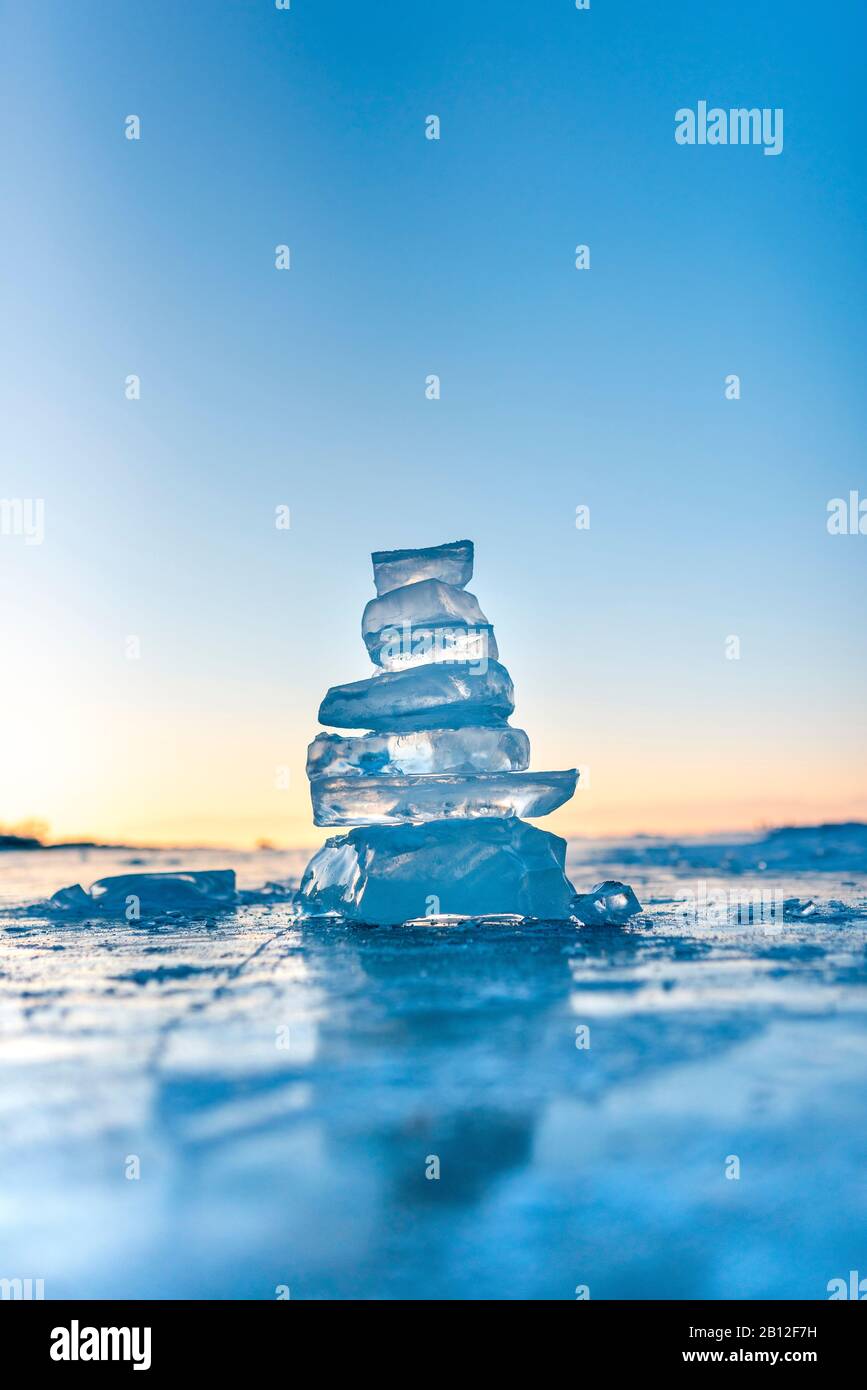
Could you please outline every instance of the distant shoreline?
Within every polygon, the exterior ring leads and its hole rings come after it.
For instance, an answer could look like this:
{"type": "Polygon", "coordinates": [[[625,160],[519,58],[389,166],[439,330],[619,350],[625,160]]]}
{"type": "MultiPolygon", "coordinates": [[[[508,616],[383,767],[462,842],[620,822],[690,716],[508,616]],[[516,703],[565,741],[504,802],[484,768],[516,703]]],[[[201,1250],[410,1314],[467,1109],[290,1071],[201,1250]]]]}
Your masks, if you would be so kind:
{"type": "MultiPolygon", "coordinates": [[[[818,837],[818,843],[810,846],[822,854],[823,842],[839,840],[855,841],[861,850],[867,850],[867,821],[840,821],[798,825],[764,826],[751,831],[720,831],[690,835],[662,835],[639,831],[631,835],[566,835],[562,837],[570,843],[628,846],[633,852],[652,857],[656,848],[682,846],[684,850],[714,847],[718,849],[765,845],[771,848],[792,840],[805,845],[818,837]]],[[[34,836],[19,835],[0,832],[0,851],[50,851],[75,850],[111,851],[143,854],[166,852],[183,853],[212,852],[225,854],[262,852],[293,853],[312,846],[280,846],[264,843],[248,848],[233,846],[175,844],[157,845],[87,841],[48,843],[34,836]]]]}
{"type": "Polygon", "coordinates": [[[0,837],[0,851],[75,849],[131,849],[144,847],[107,844],[95,842],[72,842],[53,844],[47,844],[35,838],[19,836],[3,833],[0,837]]]}

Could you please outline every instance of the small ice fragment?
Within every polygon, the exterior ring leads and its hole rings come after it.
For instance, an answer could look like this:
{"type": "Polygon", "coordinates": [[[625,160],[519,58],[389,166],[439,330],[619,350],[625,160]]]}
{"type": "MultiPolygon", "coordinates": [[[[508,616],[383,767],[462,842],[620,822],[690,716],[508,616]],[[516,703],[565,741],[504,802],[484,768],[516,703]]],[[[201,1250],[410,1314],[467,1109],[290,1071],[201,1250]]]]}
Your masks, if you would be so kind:
{"type": "Polygon", "coordinates": [[[631,887],[617,881],[605,881],[595,886],[589,893],[578,896],[573,906],[573,911],[584,925],[618,925],[623,923],[631,916],[642,911],[641,906],[631,887]]]}
{"type": "Polygon", "coordinates": [[[514,691],[508,672],[500,663],[491,660],[482,671],[471,663],[431,664],[383,674],[329,689],[319,709],[320,723],[342,728],[397,732],[442,728],[457,728],[473,724],[490,726],[503,725],[514,709],[514,691]]]}
{"type": "Polygon", "coordinates": [[[471,540],[461,540],[435,547],[373,552],[372,559],[376,592],[380,596],[394,589],[427,579],[433,578],[458,587],[464,587],[472,577],[474,548],[471,540]]]}
{"type": "Polygon", "coordinates": [[[523,771],[529,766],[530,748],[527,733],[517,728],[468,726],[461,729],[435,729],[397,734],[369,734],[359,737],[322,733],[308,746],[307,775],[311,781],[319,777],[357,777],[369,775],[383,775],[447,773],[463,774],[523,771]]]}
{"type": "Polygon", "coordinates": [[[813,900],[801,900],[797,898],[784,899],[783,909],[784,918],[797,919],[806,919],[817,914],[819,909],[813,900]]]}
{"type": "Polygon", "coordinates": [[[95,912],[129,917],[129,910],[134,901],[136,913],[146,914],[178,908],[192,908],[233,903],[236,898],[234,870],[208,870],[116,875],[99,880],[86,892],[78,884],[60,890],[50,899],[53,906],[84,912],[95,912]]]}
{"type": "Polygon", "coordinates": [[[464,777],[447,774],[316,778],[310,785],[315,824],[319,826],[385,825],[408,821],[416,822],[461,819],[535,817],[545,815],[556,809],[573,796],[577,778],[576,770],[548,772],[511,772],[473,775],[464,777]]]}

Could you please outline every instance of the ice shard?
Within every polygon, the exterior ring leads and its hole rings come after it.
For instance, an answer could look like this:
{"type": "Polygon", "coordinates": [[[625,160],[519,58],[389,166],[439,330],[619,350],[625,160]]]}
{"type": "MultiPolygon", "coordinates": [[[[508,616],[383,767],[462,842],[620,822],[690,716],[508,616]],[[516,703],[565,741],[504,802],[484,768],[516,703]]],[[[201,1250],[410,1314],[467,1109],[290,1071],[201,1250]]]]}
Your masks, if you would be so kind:
{"type": "Polygon", "coordinates": [[[470,663],[427,664],[395,672],[386,672],[368,679],[330,688],[320,706],[319,719],[322,724],[343,728],[395,732],[442,728],[456,728],[474,724],[490,726],[504,724],[514,708],[513,686],[506,668],[491,660],[482,670],[470,663]]]}
{"type": "Polygon", "coordinates": [[[406,821],[428,821],[452,819],[535,817],[548,814],[574,795],[577,777],[576,770],[539,773],[527,772],[479,773],[465,777],[449,774],[346,777],[322,777],[310,782],[315,824],[320,826],[385,825],[406,821]]]}
{"type": "Polygon", "coordinates": [[[571,919],[574,891],[565,874],[565,840],[522,821],[491,818],[469,822],[455,820],[387,827],[362,827],[328,841],[310,862],[300,883],[299,902],[309,916],[329,916],[378,925],[398,924],[418,918],[493,916],[507,914],[554,921],[571,919]]]}
{"type": "Polygon", "coordinates": [[[474,552],[473,541],[462,540],[429,548],[373,552],[372,559],[376,593],[381,596],[394,589],[432,578],[459,587],[465,586],[472,576],[474,552]]]}
{"type": "Polygon", "coordinates": [[[530,748],[528,736],[523,730],[507,727],[468,726],[461,729],[435,729],[397,734],[369,734],[359,737],[320,733],[308,748],[307,775],[311,782],[320,776],[345,778],[378,775],[450,773],[462,774],[524,771],[529,765],[530,748]]]}

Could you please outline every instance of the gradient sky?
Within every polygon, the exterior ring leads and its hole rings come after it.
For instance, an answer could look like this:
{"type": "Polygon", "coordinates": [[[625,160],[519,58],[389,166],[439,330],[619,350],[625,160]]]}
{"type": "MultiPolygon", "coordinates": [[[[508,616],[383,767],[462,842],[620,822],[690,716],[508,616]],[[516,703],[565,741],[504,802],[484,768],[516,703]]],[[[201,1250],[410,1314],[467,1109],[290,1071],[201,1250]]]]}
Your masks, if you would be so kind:
{"type": "Polygon", "coordinates": [[[472,588],[495,627],[537,768],[589,767],[590,787],[543,824],[562,833],[689,832],[867,816],[864,598],[867,537],[827,534],[827,500],[867,486],[865,465],[865,120],[862,63],[867,26],[862,5],[625,3],[560,3],[298,0],[284,13],[267,0],[68,3],[2,4],[2,498],[45,498],[45,543],[0,534],[0,822],[41,817],[54,835],[193,844],[316,843],[303,767],[325,687],[370,674],[358,626],[372,587],[369,551],[471,537],[478,547],[472,588]],[[673,113],[698,103],[784,108],[785,149],[774,159],[751,147],[678,147],[673,113]],[[591,245],[591,271],[574,270],[575,244],[591,245]],[[292,270],[274,270],[276,244],[291,245],[292,270]],[[724,399],[726,374],[741,375],[742,399],[724,399]],[[127,374],[141,375],[142,400],[124,399],[127,374]],[[425,116],[441,116],[441,141],[424,139],[425,116]],[[142,118],[141,141],[123,138],[129,113],[142,118]],[[442,399],[425,399],[427,374],[441,375],[442,399]],[[575,530],[576,505],[591,506],[591,530],[575,530]],[[274,528],[277,505],[291,506],[291,531],[274,528]],[[727,635],[740,636],[741,660],[725,659],[727,635]],[[127,637],[140,638],[141,659],[126,659],[127,637]]]}

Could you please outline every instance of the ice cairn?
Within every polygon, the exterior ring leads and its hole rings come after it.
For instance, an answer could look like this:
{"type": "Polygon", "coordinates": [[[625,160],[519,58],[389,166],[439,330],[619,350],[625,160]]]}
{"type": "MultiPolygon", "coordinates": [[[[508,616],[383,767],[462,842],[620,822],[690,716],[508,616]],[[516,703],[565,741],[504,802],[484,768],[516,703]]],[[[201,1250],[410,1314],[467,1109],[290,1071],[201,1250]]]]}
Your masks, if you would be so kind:
{"type": "Polygon", "coordinates": [[[379,926],[417,920],[502,916],[595,923],[620,923],[641,908],[631,889],[620,883],[601,883],[584,896],[577,895],[565,872],[566,841],[521,819],[546,815],[573,797],[577,770],[530,773],[528,734],[507,724],[515,706],[512,680],[500,661],[493,629],[467,585],[473,573],[474,543],[464,540],[424,549],[375,552],[372,556],[376,595],[363,610],[362,637],[377,672],[371,678],[329,688],[318,713],[322,725],[369,733],[319,733],[308,748],[307,767],[316,826],[358,827],[328,840],[307,865],[298,896],[305,916],[330,916],[379,926]]]}

